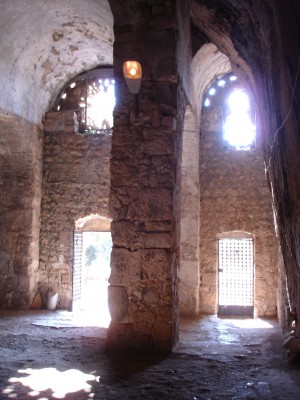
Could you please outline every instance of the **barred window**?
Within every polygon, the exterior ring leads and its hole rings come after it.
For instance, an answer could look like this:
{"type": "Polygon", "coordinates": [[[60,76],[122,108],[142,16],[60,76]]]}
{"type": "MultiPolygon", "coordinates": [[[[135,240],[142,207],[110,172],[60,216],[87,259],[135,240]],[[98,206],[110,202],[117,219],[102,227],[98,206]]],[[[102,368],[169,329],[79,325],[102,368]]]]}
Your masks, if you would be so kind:
{"type": "Polygon", "coordinates": [[[79,75],[70,81],[65,86],[60,93],[54,105],[54,111],[72,110],[76,112],[79,124],[79,130],[81,133],[88,134],[111,133],[113,125],[113,112],[115,104],[115,92],[114,87],[115,83],[112,68],[98,68],[79,75]]]}
{"type": "Polygon", "coordinates": [[[224,146],[238,150],[249,150],[255,147],[256,126],[255,125],[255,114],[249,97],[246,90],[239,82],[236,76],[231,73],[220,78],[209,87],[204,97],[203,107],[222,107],[223,111],[223,138],[224,146]]]}

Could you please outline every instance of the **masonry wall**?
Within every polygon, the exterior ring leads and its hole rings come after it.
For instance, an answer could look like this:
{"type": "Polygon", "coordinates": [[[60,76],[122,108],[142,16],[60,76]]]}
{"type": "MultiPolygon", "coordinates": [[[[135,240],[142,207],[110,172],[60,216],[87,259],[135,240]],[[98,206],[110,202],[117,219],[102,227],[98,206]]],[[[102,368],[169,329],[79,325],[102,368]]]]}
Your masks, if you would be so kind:
{"type": "Polygon", "coordinates": [[[108,349],[132,349],[162,351],[170,351],[178,336],[178,305],[179,223],[180,125],[177,109],[182,100],[182,93],[178,91],[176,64],[176,43],[177,33],[176,6],[175,2],[158,1],[154,3],[143,0],[138,0],[133,14],[127,3],[115,1],[110,2],[115,21],[114,66],[117,95],[112,148],[111,171],[110,208],[113,220],[111,229],[113,244],[109,293],[109,303],[112,320],[108,331],[107,344],[108,349]],[[123,62],[129,58],[140,62],[143,69],[143,76],[139,99],[139,113],[135,114],[134,97],[128,91],[122,73],[123,62]]]}
{"type": "Polygon", "coordinates": [[[70,308],[72,295],[72,270],[73,248],[73,235],[76,220],[92,215],[108,217],[109,167],[111,144],[111,135],[87,135],[76,134],[77,128],[76,119],[73,112],[52,112],[47,114],[44,126],[43,180],[42,195],[40,246],[40,258],[38,278],[38,287],[45,301],[46,294],[49,289],[58,292],[59,296],[58,308],[70,308]]]}
{"type": "Polygon", "coordinates": [[[30,304],[35,291],[39,253],[39,223],[41,192],[41,133],[38,127],[22,118],[5,113],[0,115],[0,238],[0,306],[4,308],[27,308],[30,304]]]}
{"type": "Polygon", "coordinates": [[[222,137],[222,109],[218,107],[207,107],[202,110],[200,143],[201,143],[200,185],[201,189],[200,214],[200,311],[207,313],[216,313],[218,297],[217,276],[218,261],[217,256],[217,239],[220,234],[232,231],[244,231],[252,234],[254,238],[254,258],[255,266],[254,299],[255,315],[260,316],[273,316],[277,314],[276,306],[277,296],[277,281],[278,277],[277,266],[278,245],[275,236],[270,192],[265,177],[263,155],[258,136],[256,150],[240,151],[224,147],[222,137]]]}

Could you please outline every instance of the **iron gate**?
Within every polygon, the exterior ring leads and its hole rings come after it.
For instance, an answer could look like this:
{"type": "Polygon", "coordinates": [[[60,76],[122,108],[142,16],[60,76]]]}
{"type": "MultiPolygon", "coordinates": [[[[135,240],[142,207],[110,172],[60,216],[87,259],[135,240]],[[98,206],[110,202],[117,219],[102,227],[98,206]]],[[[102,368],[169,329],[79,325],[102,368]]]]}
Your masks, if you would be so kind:
{"type": "Polygon", "coordinates": [[[80,308],[81,295],[82,285],[82,253],[83,237],[81,231],[74,231],[73,248],[74,246],[73,253],[73,269],[72,288],[73,292],[72,299],[72,311],[78,311],[80,308]]]}
{"type": "Polygon", "coordinates": [[[253,316],[254,307],[253,302],[253,284],[254,274],[253,251],[253,239],[226,239],[219,239],[218,251],[219,265],[219,290],[218,315],[228,315],[253,316]]]}

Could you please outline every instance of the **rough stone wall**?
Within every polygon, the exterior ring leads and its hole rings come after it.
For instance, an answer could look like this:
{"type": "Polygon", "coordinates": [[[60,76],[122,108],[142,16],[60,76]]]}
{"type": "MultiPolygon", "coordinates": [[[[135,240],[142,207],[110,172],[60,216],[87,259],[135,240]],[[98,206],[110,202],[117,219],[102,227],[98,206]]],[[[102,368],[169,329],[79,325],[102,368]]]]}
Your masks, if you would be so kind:
{"type": "MultiPolygon", "coordinates": [[[[299,195],[300,191],[298,157],[300,147],[299,138],[299,103],[300,99],[299,70],[299,57],[300,35],[299,30],[300,4],[298,0],[288,0],[284,2],[277,0],[245,2],[235,2],[231,0],[220,0],[215,4],[209,0],[191,0],[191,7],[194,24],[222,51],[228,56],[235,72],[242,76],[248,75],[256,102],[264,140],[264,155],[273,191],[273,201],[277,216],[277,222],[283,260],[278,266],[284,269],[279,275],[287,278],[287,285],[282,281],[281,288],[288,287],[289,305],[287,301],[287,293],[280,291],[280,308],[290,307],[296,314],[296,320],[300,322],[300,313],[299,244],[300,240],[299,223],[299,195]]],[[[297,321],[295,331],[300,337],[300,325],[297,321]]],[[[283,313],[282,325],[287,326],[288,322],[283,313]]]]}
{"type": "MultiPolygon", "coordinates": [[[[264,116],[264,123],[267,127],[265,139],[265,157],[272,188],[274,205],[276,209],[278,230],[284,263],[279,263],[283,270],[280,274],[287,279],[287,294],[282,291],[281,301],[283,310],[288,307],[295,321],[294,331],[296,336],[300,337],[300,281],[299,273],[300,263],[300,179],[299,162],[300,140],[299,132],[300,128],[300,59],[299,55],[300,37],[299,25],[300,13],[300,6],[299,2],[291,0],[283,4],[276,0],[272,6],[273,26],[271,40],[276,43],[269,55],[268,74],[264,75],[259,96],[266,100],[268,107],[264,116]]],[[[283,312],[282,324],[284,328],[290,325],[290,312],[283,312]]]]}
{"type": "Polygon", "coordinates": [[[135,348],[141,350],[170,351],[178,333],[177,295],[177,273],[179,257],[178,229],[176,229],[176,218],[179,214],[178,195],[178,174],[180,151],[180,136],[177,123],[176,26],[176,12],[174,2],[158,1],[154,3],[141,0],[122,4],[117,1],[110,1],[115,23],[114,67],[118,100],[115,111],[115,121],[112,146],[110,206],[112,219],[112,234],[113,246],[111,264],[112,269],[109,291],[109,302],[112,320],[108,332],[107,345],[108,349],[126,349],[135,348]],[[122,64],[127,59],[140,61],[143,69],[143,76],[139,100],[139,115],[134,114],[134,97],[129,93],[122,75],[122,64]]]}
{"type": "Polygon", "coordinates": [[[109,164],[111,145],[111,136],[99,135],[76,135],[76,119],[73,112],[52,112],[47,114],[44,127],[43,179],[42,196],[40,246],[40,259],[38,279],[38,287],[44,297],[49,289],[57,291],[59,295],[58,308],[69,308],[72,296],[72,274],[73,234],[75,227],[75,222],[79,219],[95,214],[108,218],[109,168],[109,164]]]}
{"type": "Polygon", "coordinates": [[[39,129],[34,125],[19,117],[0,113],[0,235],[1,239],[0,246],[0,307],[7,308],[26,308],[30,305],[35,289],[35,283],[37,271],[39,254],[39,224],[41,189],[41,137],[39,129]]]}
{"type": "Polygon", "coordinates": [[[265,176],[263,154],[258,137],[256,149],[248,151],[239,151],[229,148],[224,148],[222,134],[223,115],[221,107],[207,107],[202,110],[200,142],[201,146],[200,183],[201,190],[200,217],[200,311],[207,313],[215,313],[217,309],[217,270],[218,266],[217,253],[217,239],[220,234],[232,231],[242,231],[250,233],[254,236],[254,259],[255,267],[254,298],[255,316],[275,316],[277,303],[277,262],[278,246],[275,236],[270,193],[265,176]]]}

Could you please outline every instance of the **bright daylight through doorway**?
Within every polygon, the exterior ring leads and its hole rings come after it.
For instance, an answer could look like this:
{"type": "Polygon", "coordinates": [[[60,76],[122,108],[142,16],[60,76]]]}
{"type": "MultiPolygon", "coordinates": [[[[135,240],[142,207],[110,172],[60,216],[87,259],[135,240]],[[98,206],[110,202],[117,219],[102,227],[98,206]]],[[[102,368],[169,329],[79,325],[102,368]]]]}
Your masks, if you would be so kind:
{"type": "Polygon", "coordinates": [[[82,237],[83,241],[82,246],[81,290],[81,295],[79,308],[81,317],[86,318],[90,317],[96,319],[101,327],[108,327],[110,321],[110,317],[107,298],[108,298],[108,281],[110,273],[110,257],[112,245],[111,234],[110,232],[83,232],[82,237]]]}

